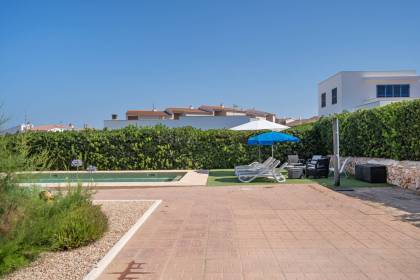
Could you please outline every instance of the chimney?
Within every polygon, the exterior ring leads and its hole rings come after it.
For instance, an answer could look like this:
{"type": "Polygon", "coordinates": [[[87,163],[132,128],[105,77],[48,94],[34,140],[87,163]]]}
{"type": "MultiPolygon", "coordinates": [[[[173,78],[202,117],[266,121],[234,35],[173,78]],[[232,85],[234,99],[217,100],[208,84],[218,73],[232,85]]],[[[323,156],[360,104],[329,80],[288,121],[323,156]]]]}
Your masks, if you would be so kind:
{"type": "Polygon", "coordinates": [[[189,109],[193,109],[195,108],[191,105],[190,104],[189,109]]]}
{"type": "Polygon", "coordinates": [[[111,116],[112,120],[117,120],[118,119],[118,115],[116,114],[112,114],[111,116]]]}

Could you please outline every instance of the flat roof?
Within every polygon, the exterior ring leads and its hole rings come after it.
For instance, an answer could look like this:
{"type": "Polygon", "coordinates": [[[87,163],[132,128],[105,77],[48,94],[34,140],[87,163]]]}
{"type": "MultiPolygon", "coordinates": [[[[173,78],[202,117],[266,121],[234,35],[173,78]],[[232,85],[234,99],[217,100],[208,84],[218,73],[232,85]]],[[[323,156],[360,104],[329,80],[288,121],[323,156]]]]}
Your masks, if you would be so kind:
{"type": "Polygon", "coordinates": [[[165,111],[169,113],[181,113],[192,114],[209,115],[214,115],[211,113],[200,109],[186,108],[178,108],[173,107],[169,108],[166,108],[165,111]]]}
{"type": "Polygon", "coordinates": [[[338,75],[345,73],[362,73],[366,75],[368,77],[380,77],[380,76],[389,78],[394,76],[394,75],[399,77],[402,76],[416,76],[416,70],[402,70],[374,71],[351,71],[343,70],[345,71],[340,71],[319,82],[318,81],[318,85],[323,83],[328,80],[338,75]]]}

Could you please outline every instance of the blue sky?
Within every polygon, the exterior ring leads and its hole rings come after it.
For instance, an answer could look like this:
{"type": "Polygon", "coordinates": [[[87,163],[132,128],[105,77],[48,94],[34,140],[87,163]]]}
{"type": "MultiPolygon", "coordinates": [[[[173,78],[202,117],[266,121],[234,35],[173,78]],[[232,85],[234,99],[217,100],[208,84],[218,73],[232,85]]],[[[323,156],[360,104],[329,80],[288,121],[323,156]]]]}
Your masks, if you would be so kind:
{"type": "Polygon", "coordinates": [[[9,126],[23,122],[25,115],[34,124],[59,123],[74,123],[80,126],[86,123],[102,129],[104,119],[109,119],[112,113],[118,113],[121,118],[127,109],[150,109],[154,105],[158,108],[220,103],[275,112],[280,116],[309,117],[317,113],[316,83],[341,70],[387,70],[414,69],[420,71],[420,1],[354,1],[253,1],[239,0],[115,1],[29,1],[0,1],[0,102],[6,115],[10,118],[9,126]]]}

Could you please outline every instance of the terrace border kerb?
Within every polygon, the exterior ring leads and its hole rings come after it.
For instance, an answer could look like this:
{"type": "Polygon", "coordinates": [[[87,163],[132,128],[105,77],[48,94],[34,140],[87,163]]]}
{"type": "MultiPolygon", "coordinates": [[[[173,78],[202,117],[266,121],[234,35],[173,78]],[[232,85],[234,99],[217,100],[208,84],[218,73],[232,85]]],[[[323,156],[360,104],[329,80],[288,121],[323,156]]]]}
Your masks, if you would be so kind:
{"type": "Polygon", "coordinates": [[[118,202],[131,201],[153,201],[153,204],[149,208],[137,221],[118,241],[108,252],[94,267],[83,279],[86,280],[94,280],[98,278],[106,268],[113,260],[126,244],[140,228],[157,208],[161,204],[162,200],[139,200],[133,199],[135,200],[94,200],[97,201],[114,201],[118,202]]]}

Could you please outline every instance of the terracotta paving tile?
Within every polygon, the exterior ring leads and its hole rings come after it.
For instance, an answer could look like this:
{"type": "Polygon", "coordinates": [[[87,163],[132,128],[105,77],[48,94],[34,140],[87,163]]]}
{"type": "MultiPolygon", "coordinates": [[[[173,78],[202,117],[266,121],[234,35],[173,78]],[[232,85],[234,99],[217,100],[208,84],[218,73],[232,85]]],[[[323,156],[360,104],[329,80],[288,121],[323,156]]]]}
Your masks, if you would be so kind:
{"type": "Polygon", "coordinates": [[[241,273],[242,271],[242,263],[240,259],[238,257],[237,259],[233,258],[230,258],[226,259],[207,259],[205,265],[205,272],[208,273],[241,273]]]}
{"type": "Polygon", "coordinates": [[[242,275],[242,273],[206,273],[204,279],[207,280],[242,280],[244,279],[242,275]]]}
{"type": "Polygon", "coordinates": [[[125,269],[132,279],[189,279],[193,280],[215,279],[227,280],[264,279],[345,279],[349,280],[386,279],[420,279],[420,229],[397,220],[381,209],[375,209],[360,201],[315,185],[282,185],[274,188],[252,187],[248,188],[228,187],[208,188],[204,187],[139,189],[131,190],[101,190],[95,195],[99,199],[162,199],[163,202],[106,269],[99,279],[117,279],[125,269]],[[130,262],[135,262],[139,267],[130,269],[130,262]]]}
{"type": "Polygon", "coordinates": [[[406,273],[407,277],[411,280],[416,280],[420,279],[420,273],[406,273]]]}
{"type": "Polygon", "coordinates": [[[268,240],[273,239],[294,240],[296,240],[296,238],[294,234],[292,232],[288,231],[266,231],[268,232],[264,232],[264,234],[268,240]]]}
{"type": "Polygon", "coordinates": [[[307,279],[304,273],[298,272],[287,272],[284,274],[286,279],[289,280],[305,280],[307,279]]]}
{"type": "Polygon", "coordinates": [[[344,273],[344,274],[346,277],[346,279],[351,280],[368,280],[368,277],[364,274],[360,272],[358,273],[344,273]]]}
{"type": "Polygon", "coordinates": [[[298,241],[299,240],[320,240],[325,238],[319,233],[320,232],[315,231],[292,231],[292,233],[298,241]]]}
{"type": "Polygon", "coordinates": [[[254,273],[244,273],[244,278],[242,279],[251,280],[282,280],[286,279],[284,275],[280,273],[266,273],[262,272],[256,273],[252,272],[254,273]]]}
{"type": "Polygon", "coordinates": [[[265,232],[259,231],[241,231],[236,234],[235,238],[240,239],[264,239],[266,238],[266,234],[263,233],[265,232]]]}
{"type": "Polygon", "coordinates": [[[238,244],[239,248],[270,248],[270,245],[266,238],[249,238],[245,239],[245,238],[243,239],[238,239],[238,244]]]}

